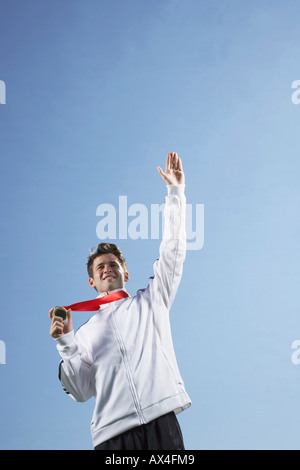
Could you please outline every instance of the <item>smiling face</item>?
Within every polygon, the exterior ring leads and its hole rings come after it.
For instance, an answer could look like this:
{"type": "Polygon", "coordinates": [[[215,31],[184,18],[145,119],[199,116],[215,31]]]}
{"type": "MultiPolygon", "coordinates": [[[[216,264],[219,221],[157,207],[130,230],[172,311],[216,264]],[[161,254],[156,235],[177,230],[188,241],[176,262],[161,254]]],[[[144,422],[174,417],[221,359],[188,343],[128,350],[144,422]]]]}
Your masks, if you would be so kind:
{"type": "Polygon", "coordinates": [[[125,284],[129,279],[129,276],[127,272],[125,272],[120,262],[116,256],[111,253],[107,253],[96,257],[93,262],[93,277],[89,277],[89,282],[90,286],[95,288],[99,294],[103,292],[114,290],[120,288],[124,288],[125,284]]]}

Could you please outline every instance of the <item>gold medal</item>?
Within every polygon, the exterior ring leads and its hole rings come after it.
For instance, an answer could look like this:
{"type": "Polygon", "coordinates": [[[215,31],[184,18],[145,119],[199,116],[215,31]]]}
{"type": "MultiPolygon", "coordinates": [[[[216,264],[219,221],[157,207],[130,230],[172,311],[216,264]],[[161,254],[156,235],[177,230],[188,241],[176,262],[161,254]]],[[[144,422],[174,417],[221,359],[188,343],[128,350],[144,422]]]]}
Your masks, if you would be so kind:
{"type": "Polygon", "coordinates": [[[67,318],[67,311],[64,307],[58,306],[57,305],[54,309],[52,316],[58,316],[62,318],[64,322],[67,318]]]}

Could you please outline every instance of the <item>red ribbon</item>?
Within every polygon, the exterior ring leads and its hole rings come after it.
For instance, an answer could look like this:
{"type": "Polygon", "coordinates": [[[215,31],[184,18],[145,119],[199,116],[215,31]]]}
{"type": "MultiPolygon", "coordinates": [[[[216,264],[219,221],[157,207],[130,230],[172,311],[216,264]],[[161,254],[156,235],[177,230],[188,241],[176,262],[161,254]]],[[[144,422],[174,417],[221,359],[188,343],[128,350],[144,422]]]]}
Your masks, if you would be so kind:
{"type": "Polygon", "coordinates": [[[67,306],[63,306],[66,310],[70,309],[73,311],[95,311],[100,309],[100,305],[116,301],[123,298],[130,297],[130,296],[126,291],[122,290],[115,292],[95,299],[87,301],[80,302],[67,306]]]}

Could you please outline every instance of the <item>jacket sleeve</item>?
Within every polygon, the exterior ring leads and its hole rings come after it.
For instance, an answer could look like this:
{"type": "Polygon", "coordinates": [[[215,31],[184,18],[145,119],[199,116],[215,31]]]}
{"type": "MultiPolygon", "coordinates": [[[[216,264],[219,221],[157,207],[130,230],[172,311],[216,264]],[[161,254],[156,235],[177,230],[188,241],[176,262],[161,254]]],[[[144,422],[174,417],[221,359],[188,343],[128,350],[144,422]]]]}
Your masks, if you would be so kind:
{"type": "Polygon", "coordinates": [[[59,378],[66,393],[70,395],[75,401],[84,402],[94,395],[93,388],[91,384],[90,370],[92,365],[90,361],[89,362],[83,350],[81,351],[79,345],[74,336],[74,330],[56,339],[58,352],[62,358],[59,367],[59,378]]]}
{"type": "Polygon", "coordinates": [[[183,266],[186,254],[186,200],[184,192],[185,185],[167,185],[168,193],[166,197],[164,209],[164,224],[163,237],[159,251],[159,258],[154,264],[154,277],[150,279],[148,289],[153,303],[164,305],[169,310],[173,302],[182,276],[183,266]]]}

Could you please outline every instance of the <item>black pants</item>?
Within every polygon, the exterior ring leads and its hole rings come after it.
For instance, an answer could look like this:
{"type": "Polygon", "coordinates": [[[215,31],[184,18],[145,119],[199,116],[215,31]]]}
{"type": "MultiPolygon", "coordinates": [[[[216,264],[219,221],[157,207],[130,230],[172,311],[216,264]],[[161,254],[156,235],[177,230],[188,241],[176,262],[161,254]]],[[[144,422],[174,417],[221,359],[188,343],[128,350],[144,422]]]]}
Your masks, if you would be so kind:
{"type": "Polygon", "coordinates": [[[174,412],[171,412],[150,422],[131,429],[96,446],[94,450],[185,450],[181,430],[178,421],[174,412]]]}

